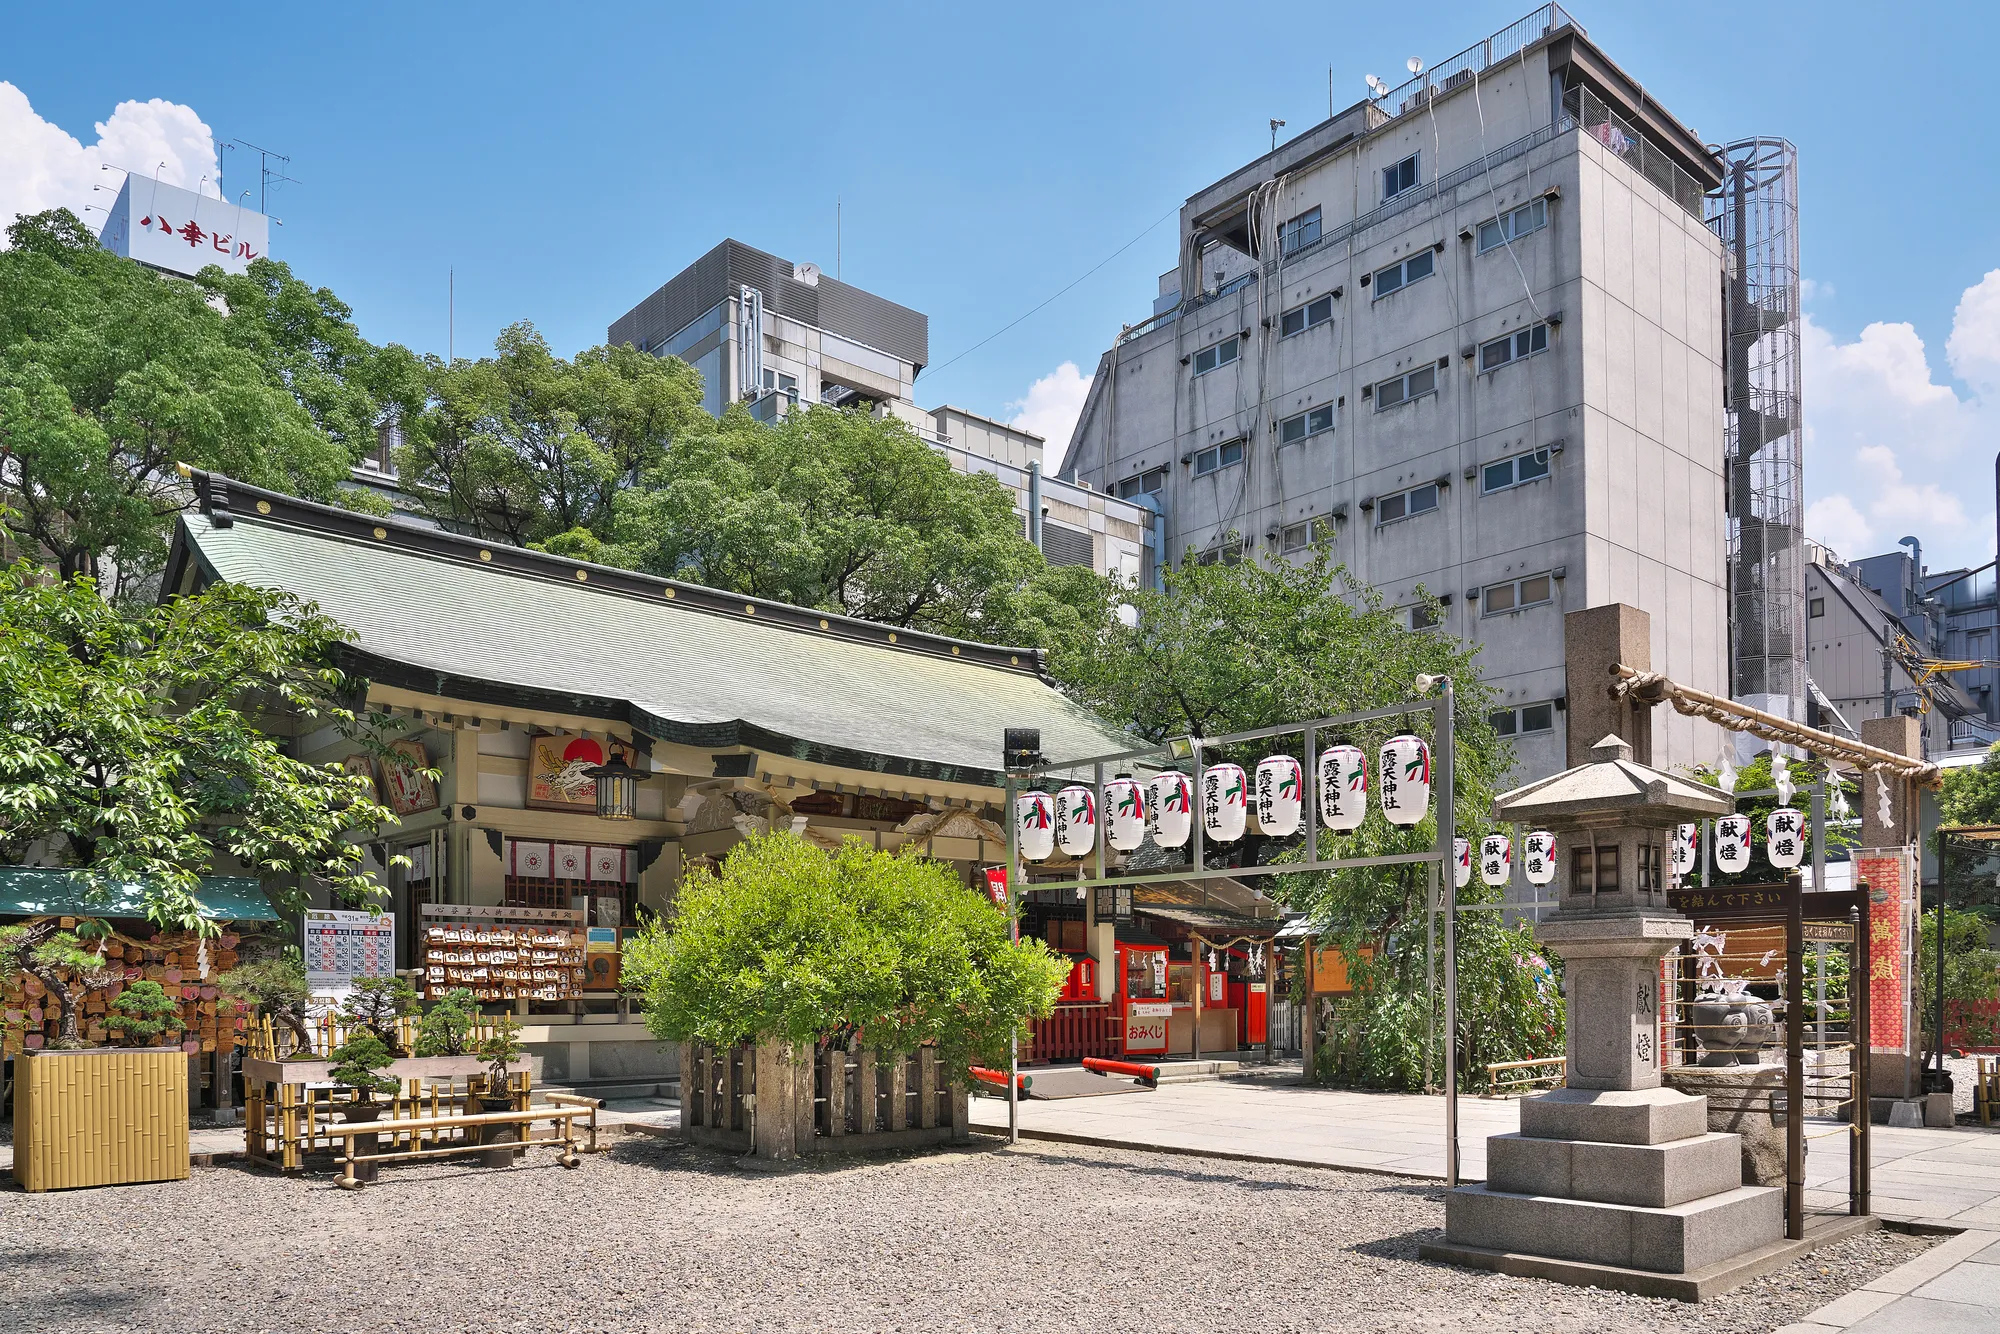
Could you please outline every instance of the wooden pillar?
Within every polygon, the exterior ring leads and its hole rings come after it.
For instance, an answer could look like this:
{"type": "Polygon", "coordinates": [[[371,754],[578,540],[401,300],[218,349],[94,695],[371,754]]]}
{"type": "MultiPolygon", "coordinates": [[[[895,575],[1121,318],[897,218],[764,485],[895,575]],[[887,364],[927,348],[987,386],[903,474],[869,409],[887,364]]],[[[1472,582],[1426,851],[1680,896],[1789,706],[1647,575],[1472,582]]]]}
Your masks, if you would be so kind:
{"type": "Polygon", "coordinates": [[[789,1049],[793,1096],[792,1103],[793,1143],[794,1151],[802,1155],[811,1151],[816,1137],[815,1113],[817,1092],[816,1079],[820,1065],[815,1047],[809,1045],[789,1049]]]}
{"type": "Polygon", "coordinates": [[[874,1048],[864,1047],[859,1051],[855,1085],[856,1119],[856,1134],[867,1135],[876,1132],[879,1098],[878,1079],[874,1048]]]}
{"type": "Polygon", "coordinates": [[[927,1047],[919,1051],[919,1082],[920,1090],[918,1127],[925,1129],[936,1128],[937,1088],[938,1063],[935,1049],[927,1047]]]}
{"type": "Polygon", "coordinates": [[[836,1047],[823,1052],[822,1059],[827,1089],[826,1108],[827,1133],[831,1139],[846,1135],[846,1051],[836,1047]]]}
{"type": "Polygon", "coordinates": [[[1304,985],[1304,995],[1299,1007],[1300,1037],[1303,1076],[1308,1083],[1314,1081],[1316,1064],[1315,983],[1315,971],[1317,955],[1317,942],[1315,937],[1306,937],[1301,942],[1304,985]]]}
{"type": "Polygon", "coordinates": [[[1193,1022],[1191,1041],[1191,1059],[1198,1062],[1201,1057],[1201,1034],[1203,1006],[1207,989],[1207,982],[1203,966],[1203,950],[1204,942],[1200,936],[1194,935],[1190,937],[1193,954],[1194,999],[1193,1022]]]}
{"type": "Polygon", "coordinates": [[[884,1131],[898,1131],[906,1128],[908,1065],[907,1055],[893,1052],[888,1058],[892,1063],[890,1067],[889,1106],[883,1127],[884,1131]]]}

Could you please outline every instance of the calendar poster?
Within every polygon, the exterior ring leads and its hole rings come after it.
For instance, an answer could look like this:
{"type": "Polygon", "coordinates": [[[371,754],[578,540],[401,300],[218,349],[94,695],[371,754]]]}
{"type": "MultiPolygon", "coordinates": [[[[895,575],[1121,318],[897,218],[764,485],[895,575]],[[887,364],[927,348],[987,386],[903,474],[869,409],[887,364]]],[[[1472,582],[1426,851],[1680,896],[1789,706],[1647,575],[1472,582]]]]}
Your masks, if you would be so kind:
{"type": "Polygon", "coordinates": [[[372,914],[364,911],[307,909],[304,919],[304,953],[308,987],[314,996],[337,1000],[352,991],[356,977],[391,976],[395,973],[395,918],[393,913],[372,914]]]}

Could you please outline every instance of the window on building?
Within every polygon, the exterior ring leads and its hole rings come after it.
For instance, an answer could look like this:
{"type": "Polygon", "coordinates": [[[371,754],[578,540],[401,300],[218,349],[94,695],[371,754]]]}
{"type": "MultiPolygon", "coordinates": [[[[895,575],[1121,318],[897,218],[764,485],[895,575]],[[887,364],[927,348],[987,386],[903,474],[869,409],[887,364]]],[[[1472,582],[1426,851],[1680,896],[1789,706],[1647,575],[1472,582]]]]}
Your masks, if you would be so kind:
{"type": "Polygon", "coordinates": [[[1168,469],[1163,465],[1124,480],[1114,485],[1114,494],[1122,498],[1129,498],[1144,494],[1157,495],[1165,490],[1168,469]]]}
{"type": "Polygon", "coordinates": [[[1281,445],[1290,444],[1318,434],[1330,431],[1334,428],[1334,408],[1330,405],[1323,405],[1282,420],[1279,425],[1279,441],[1281,445]]]}
{"type": "Polygon", "coordinates": [[[1435,271],[1435,251],[1427,248],[1409,256],[1403,260],[1376,271],[1372,277],[1373,299],[1379,299],[1424,278],[1431,276],[1435,271]]]}
{"type": "Polygon", "coordinates": [[[1244,442],[1239,439],[1200,451],[1195,455],[1194,466],[1196,475],[1204,475],[1241,462],[1244,454],[1244,442]]]}
{"type": "Polygon", "coordinates": [[[1809,618],[1819,618],[1825,614],[1825,601],[1823,597],[1809,598],[1808,611],[1809,618]]]}
{"type": "Polygon", "coordinates": [[[1489,714],[1489,721],[1498,735],[1506,737],[1552,732],[1554,728],[1554,704],[1550,701],[1503,708],[1489,714]]]}
{"type": "Polygon", "coordinates": [[[1481,595],[1483,615],[1493,616],[1553,601],[1553,578],[1549,573],[1536,575],[1486,586],[1481,595]]]}
{"type": "Polygon", "coordinates": [[[794,405],[799,401],[798,378],[792,375],[766,368],[761,376],[765,392],[784,393],[794,405]]]}
{"type": "Polygon", "coordinates": [[[1193,359],[1194,374],[1200,375],[1236,361],[1240,354],[1240,337],[1232,336],[1196,353],[1193,359]]]}
{"type": "Polygon", "coordinates": [[[1482,253],[1499,247],[1507,242],[1544,227],[1547,221],[1547,206],[1545,200],[1537,199],[1528,204],[1480,224],[1477,231],[1477,248],[1482,253]]]}
{"type": "Polygon", "coordinates": [[[1436,392],[1436,366],[1430,365],[1381,382],[1374,386],[1375,407],[1378,412],[1436,392]]]}
{"type": "Polygon", "coordinates": [[[1413,154],[1403,160],[1382,169],[1382,197],[1385,201],[1417,185],[1419,181],[1420,154],[1413,154]]]}
{"type": "Polygon", "coordinates": [[[1432,603],[1424,602],[1415,604],[1408,608],[1407,624],[1412,631],[1434,628],[1440,624],[1442,617],[1432,603]]]}
{"type": "Polygon", "coordinates": [[[1439,504],[1439,487],[1433,482],[1406,491],[1378,498],[1376,506],[1377,525],[1385,524],[1437,509],[1439,504]]]}
{"type": "Polygon", "coordinates": [[[1327,295],[1283,313],[1280,322],[1281,337],[1288,337],[1306,330],[1331,321],[1332,297],[1327,295]]]}
{"type": "Polygon", "coordinates": [[[1545,351],[1548,345],[1548,324],[1538,323],[1514,333],[1482,344],[1479,350],[1480,371],[1484,372],[1493,370],[1508,363],[1545,351]]]}
{"type": "Polygon", "coordinates": [[[1321,208],[1316,207],[1284,223],[1281,232],[1282,252],[1288,255],[1315,243],[1321,238],[1321,208]]]}
{"type": "Polygon", "coordinates": [[[1288,554],[1313,546],[1330,544],[1334,536],[1334,523],[1329,517],[1316,516],[1285,527],[1281,532],[1281,550],[1288,554]]]}
{"type": "Polygon", "coordinates": [[[1549,450],[1542,449],[1487,464],[1482,469],[1482,491],[1487,494],[1546,477],[1550,470],[1549,450]]]}
{"type": "Polygon", "coordinates": [[[1199,553],[1196,557],[1196,564],[1201,565],[1234,565],[1241,562],[1243,555],[1243,542],[1239,539],[1231,539],[1211,547],[1199,553]]]}

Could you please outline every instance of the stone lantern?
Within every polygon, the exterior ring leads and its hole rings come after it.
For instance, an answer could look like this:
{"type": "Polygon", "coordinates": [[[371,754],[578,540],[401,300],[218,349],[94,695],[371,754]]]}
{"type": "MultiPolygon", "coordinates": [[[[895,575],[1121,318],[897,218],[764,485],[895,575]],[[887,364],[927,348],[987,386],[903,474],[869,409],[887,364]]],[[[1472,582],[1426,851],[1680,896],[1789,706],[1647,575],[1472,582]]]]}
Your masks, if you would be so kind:
{"type": "Polygon", "coordinates": [[[1742,1185],[1739,1136],[1709,1132],[1706,1100],[1661,1085],[1660,960],[1693,933],[1693,922],[1668,906],[1671,840],[1676,824],[1732,813],[1734,800],[1724,792],[1635,763],[1629,743],[1611,735],[1592,748],[1592,761],[1496,798],[1495,820],[1551,831],[1557,835],[1559,907],[1537,926],[1536,938],[1564,961],[1568,1087],[1521,1101],[1521,1132],[1488,1139],[1488,1179],[1447,1196],[1447,1243],[1424,1248],[1433,1258],[1575,1282],[1684,1296],[1647,1277],[1711,1271],[1784,1236],[1782,1191],[1742,1185]]]}

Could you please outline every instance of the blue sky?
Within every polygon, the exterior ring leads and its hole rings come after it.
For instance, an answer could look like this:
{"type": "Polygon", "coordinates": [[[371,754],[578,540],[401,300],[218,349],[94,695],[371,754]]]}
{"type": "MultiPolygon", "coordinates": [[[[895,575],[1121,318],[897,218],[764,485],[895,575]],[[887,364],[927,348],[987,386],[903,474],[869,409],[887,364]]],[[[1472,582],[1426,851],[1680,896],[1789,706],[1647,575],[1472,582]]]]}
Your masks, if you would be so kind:
{"type": "MultiPolygon", "coordinates": [[[[181,6],[100,6],[89,24],[53,4],[15,9],[0,71],[33,112],[89,147],[119,102],[157,98],[190,108],[218,139],[240,137],[288,153],[293,184],[273,195],[274,253],[348,301],[369,338],[445,350],[448,268],[457,273],[456,351],[476,355],[508,321],[531,319],[564,354],[602,340],[607,323],[724,235],[835,270],[835,198],[842,200],[841,276],[930,314],[933,366],[916,397],[1011,418],[1034,383],[1071,361],[1087,376],[1118,325],[1148,314],[1157,274],[1174,263],[1171,211],[1187,195],[1269,147],[1269,117],[1298,132],[1327,114],[1329,65],[1337,104],[1358,100],[1370,71],[1396,80],[1410,54],[1434,63],[1527,12],[1522,0],[1421,7],[1324,5],[1249,11],[1209,4],[945,6],[349,6],[200,12],[181,6]],[[949,367],[942,366],[1158,223],[1144,238],[1043,311],[949,367]]],[[[1811,281],[1809,487],[1820,535],[1855,556],[1917,528],[1940,562],[1992,555],[1992,454],[2000,395],[2000,282],[1979,286],[2000,264],[1990,77],[1979,64],[2000,27],[1991,5],[1578,4],[1574,16],[1649,92],[1710,140],[1784,134],[1801,148],[1804,270],[1811,281]]],[[[17,108],[0,123],[0,214],[33,199],[35,160],[17,108]]],[[[252,155],[227,154],[224,193],[257,185],[252,155]]],[[[1036,421],[1060,420],[1065,394],[1051,381],[1036,421]]]]}

